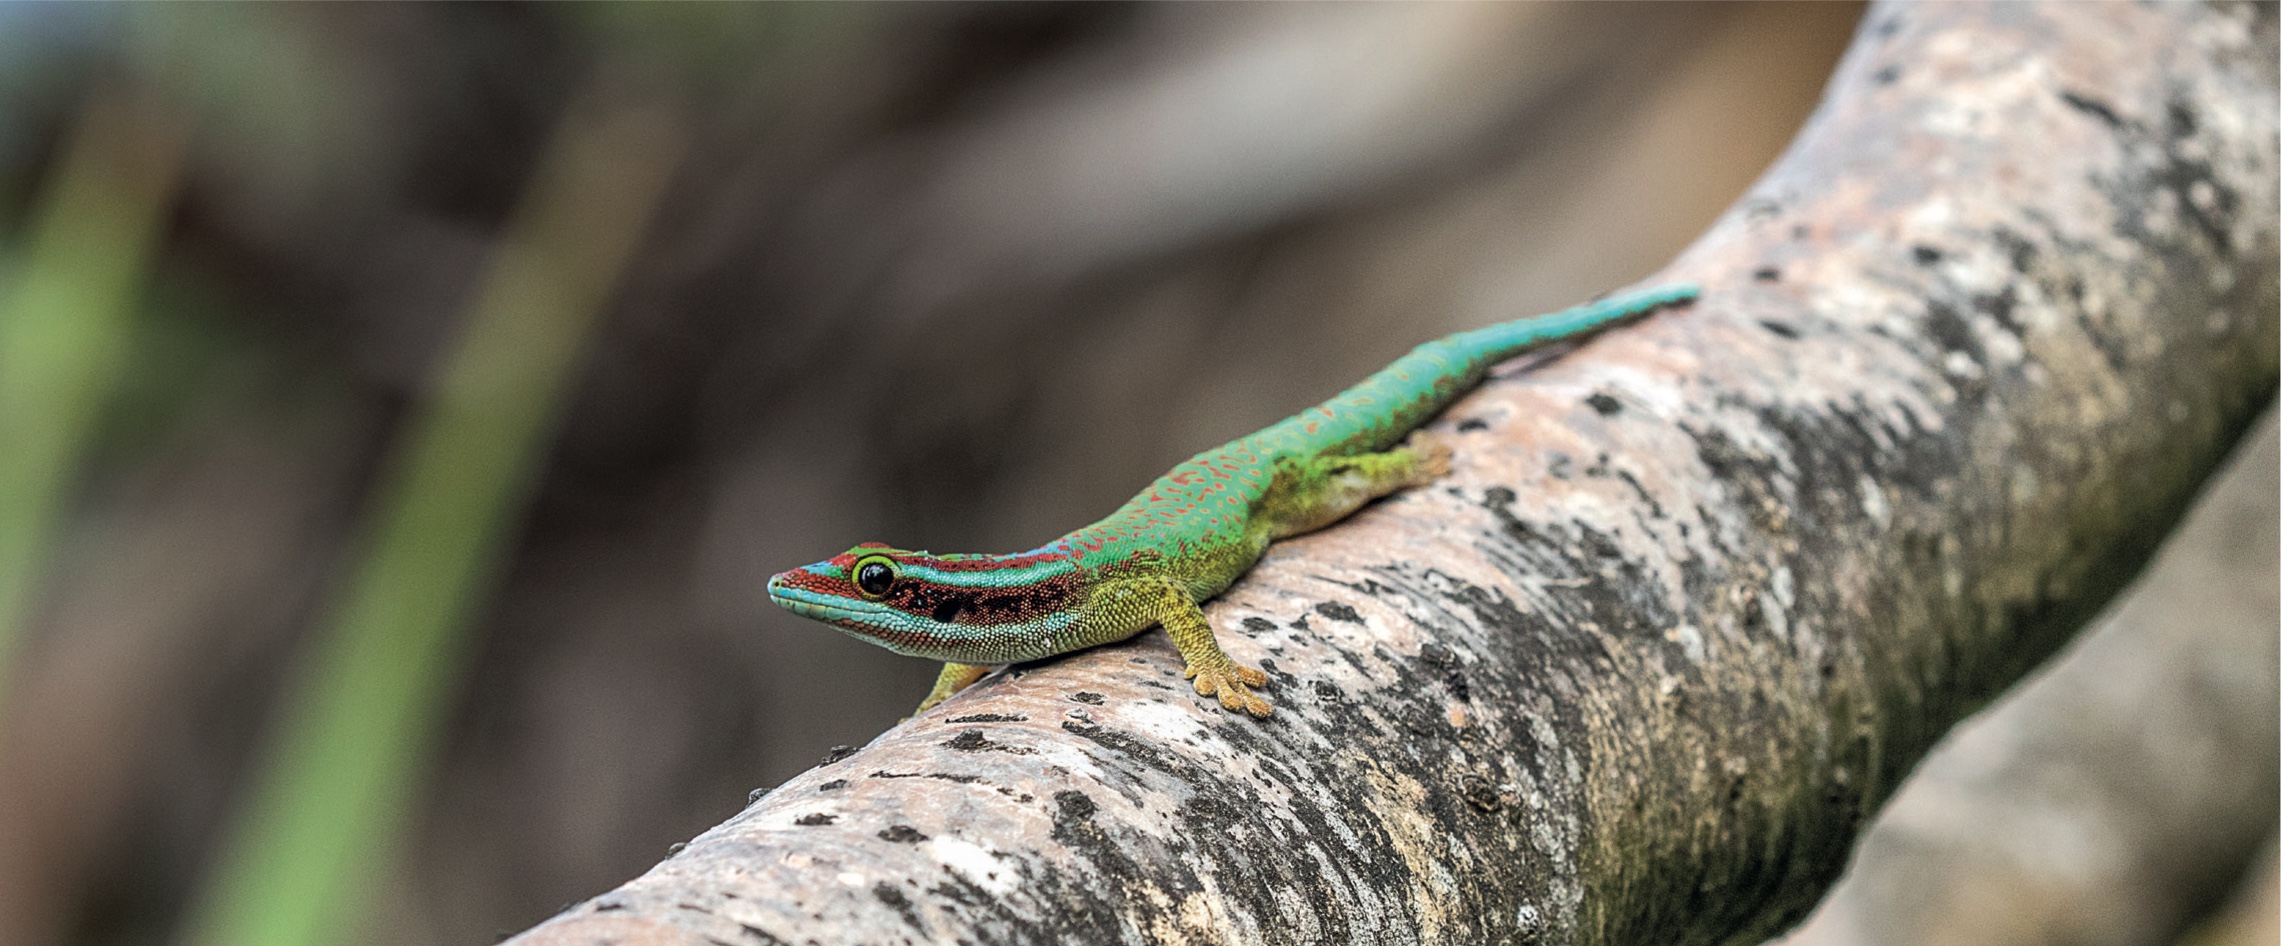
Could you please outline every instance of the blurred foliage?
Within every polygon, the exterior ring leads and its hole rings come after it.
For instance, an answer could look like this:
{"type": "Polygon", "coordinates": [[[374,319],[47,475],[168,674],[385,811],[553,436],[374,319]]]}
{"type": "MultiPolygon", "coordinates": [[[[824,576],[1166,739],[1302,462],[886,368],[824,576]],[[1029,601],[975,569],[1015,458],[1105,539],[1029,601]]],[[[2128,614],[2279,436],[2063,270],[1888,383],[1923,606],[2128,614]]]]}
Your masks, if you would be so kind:
{"type": "Polygon", "coordinates": [[[31,593],[55,542],[54,530],[129,342],[132,308],[144,283],[147,262],[174,190],[179,132],[145,97],[106,88],[95,92],[36,209],[23,261],[0,304],[0,445],[0,565],[0,687],[9,679],[10,660],[29,614],[31,593]]]}
{"type": "Polygon", "coordinates": [[[558,411],[559,391],[681,152],[679,128],[633,106],[620,113],[572,114],[546,155],[468,316],[466,332],[440,367],[439,382],[388,462],[368,549],[284,722],[278,749],[247,809],[246,826],[228,849],[190,941],[218,946],[285,946],[338,942],[355,928],[405,812],[437,719],[451,700],[460,671],[461,635],[495,569],[503,535],[519,517],[540,449],[558,411]]]}

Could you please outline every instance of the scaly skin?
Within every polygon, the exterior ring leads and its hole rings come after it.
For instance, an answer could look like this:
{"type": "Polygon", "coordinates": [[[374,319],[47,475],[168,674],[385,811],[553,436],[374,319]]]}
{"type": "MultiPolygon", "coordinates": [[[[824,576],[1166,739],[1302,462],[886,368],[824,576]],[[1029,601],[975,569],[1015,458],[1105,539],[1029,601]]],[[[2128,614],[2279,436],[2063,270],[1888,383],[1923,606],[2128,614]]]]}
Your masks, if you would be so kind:
{"type": "Polygon", "coordinates": [[[1696,297],[1696,286],[1678,285],[1600,301],[1561,312],[1508,322],[1427,343],[1323,404],[1180,464],[1108,517],[1032,550],[1013,554],[933,554],[866,542],[832,559],[772,576],[768,592],[778,605],[899,653],[945,661],[944,670],[921,712],[971,684],[993,666],[1042,658],[1125,639],[1161,623],[1182,653],[1198,694],[1217,697],[1224,707],[1266,717],[1271,707],[1250,689],[1266,685],[1265,674],[1232,661],[1219,646],[1199,607],[1253,566],[1271,541],[1330,525],[1378,496],[1431,481],[1447,471],[1447,446],[1413,431],[1480,382],[1492,365],[1525,351],[1696,297]]]}

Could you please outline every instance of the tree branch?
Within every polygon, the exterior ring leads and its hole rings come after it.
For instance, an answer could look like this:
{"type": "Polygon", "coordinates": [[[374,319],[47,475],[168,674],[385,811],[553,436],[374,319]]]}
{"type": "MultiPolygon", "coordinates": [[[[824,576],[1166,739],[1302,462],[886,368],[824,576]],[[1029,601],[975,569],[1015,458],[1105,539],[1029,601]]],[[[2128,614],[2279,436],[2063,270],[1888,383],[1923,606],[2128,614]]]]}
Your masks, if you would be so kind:
{"type": "Polygon", "coordinates": [[[1161,634],[1002,674],[850,755],[797,777],[647,874],[525,933],[521,943],[1135,942],[1714,943],[1758,938],[1796,922],[1835,878],[1863,820],[1944,731],[2051,653],[2126,583],[2275,388],[2277,346],[2274,15],[2271,6],[1908,6],[1876,9],[1794,149],[1736,208],[1656,280],[1701,281],[1703,301],[1595,341],[1573,356],[1495,380],[1440,421],[1460,449],[1451,477],[1276,549],[1208,612],[1236,657],[1268,667],[1278,714],[1258,723],[1194,697],[1161,634]]]}
{"type": "Polygon", "coordinates": [[[2281,438],[2270,411],[2118,607],[1996,704],[1955,729],[1917,769],[1862,836],[1846,877],[1780,946],[1963,946],[1982,943],[2167,946],[2242,883],[2245,870],[2271,848],[2281,782],[2281,576],[2276,501],[2281,495],[2281,438]]]}

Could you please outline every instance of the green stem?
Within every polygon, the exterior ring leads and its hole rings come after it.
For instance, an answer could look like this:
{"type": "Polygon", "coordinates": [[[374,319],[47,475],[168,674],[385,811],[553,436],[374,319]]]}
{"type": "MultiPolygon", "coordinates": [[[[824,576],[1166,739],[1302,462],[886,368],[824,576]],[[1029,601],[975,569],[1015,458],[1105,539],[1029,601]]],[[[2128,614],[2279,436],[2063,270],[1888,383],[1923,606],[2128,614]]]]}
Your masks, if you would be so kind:
{"type": "Polygon", "coordinates": [[[680,135],[652,111],[574,108],[556,135],[468,316],[464,337],[442,366],[432,398],[389,460],[362,563],[317,643],[314,661],[289,697],[283,728],[193,921],[191,942],[216,946],[306,946],[343,941],[353,929],[405,815],[437,717],[453,694],[465,628],[481,604],[511,527],[522,513],[567,375],[649,217],[678,156],[680,135]]]}
{"type": "Polygon", "coordinates": [[[0,697],[4,697],[11,659],[34,612],[34,591],[69,496],[67,488],[82,460],[128,343],[133,311],[174,187],[181,142],[173,126],[147,104],[108,88],[94,93],[34,213],[26,265],[0,310],[0,697]]]}

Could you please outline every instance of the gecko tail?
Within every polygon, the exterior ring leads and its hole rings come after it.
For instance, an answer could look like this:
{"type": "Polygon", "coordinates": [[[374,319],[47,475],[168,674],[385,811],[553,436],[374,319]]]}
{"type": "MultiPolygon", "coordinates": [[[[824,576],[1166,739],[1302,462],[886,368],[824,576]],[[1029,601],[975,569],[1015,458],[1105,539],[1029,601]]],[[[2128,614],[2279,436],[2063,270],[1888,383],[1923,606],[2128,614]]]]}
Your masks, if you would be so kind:
{"type": "Polygon", "coordinates": [[[1514,320],[1428,342],[1326,402],[1279,423],[1247,439],[1269,455],[1347,455],[1384,450],[1478,384],[1494,364],[1547,343],[1573,338],[1667,306],[1687,303],[1701,295],[1695,284],[1674,284],[1640,292],[1610,297],[1558,312],[1514,320]]]}
{"type": "Polygon", "coordinates": [[[1669,306],[1691,302],[1700,296],[1700,286],[1684,282],[1634,293],[1612,296],[1553,313],[1518,319],[1444,338],[1464,356],[1495,363],[1550,342],[1568,339],[1669,306]]]}

